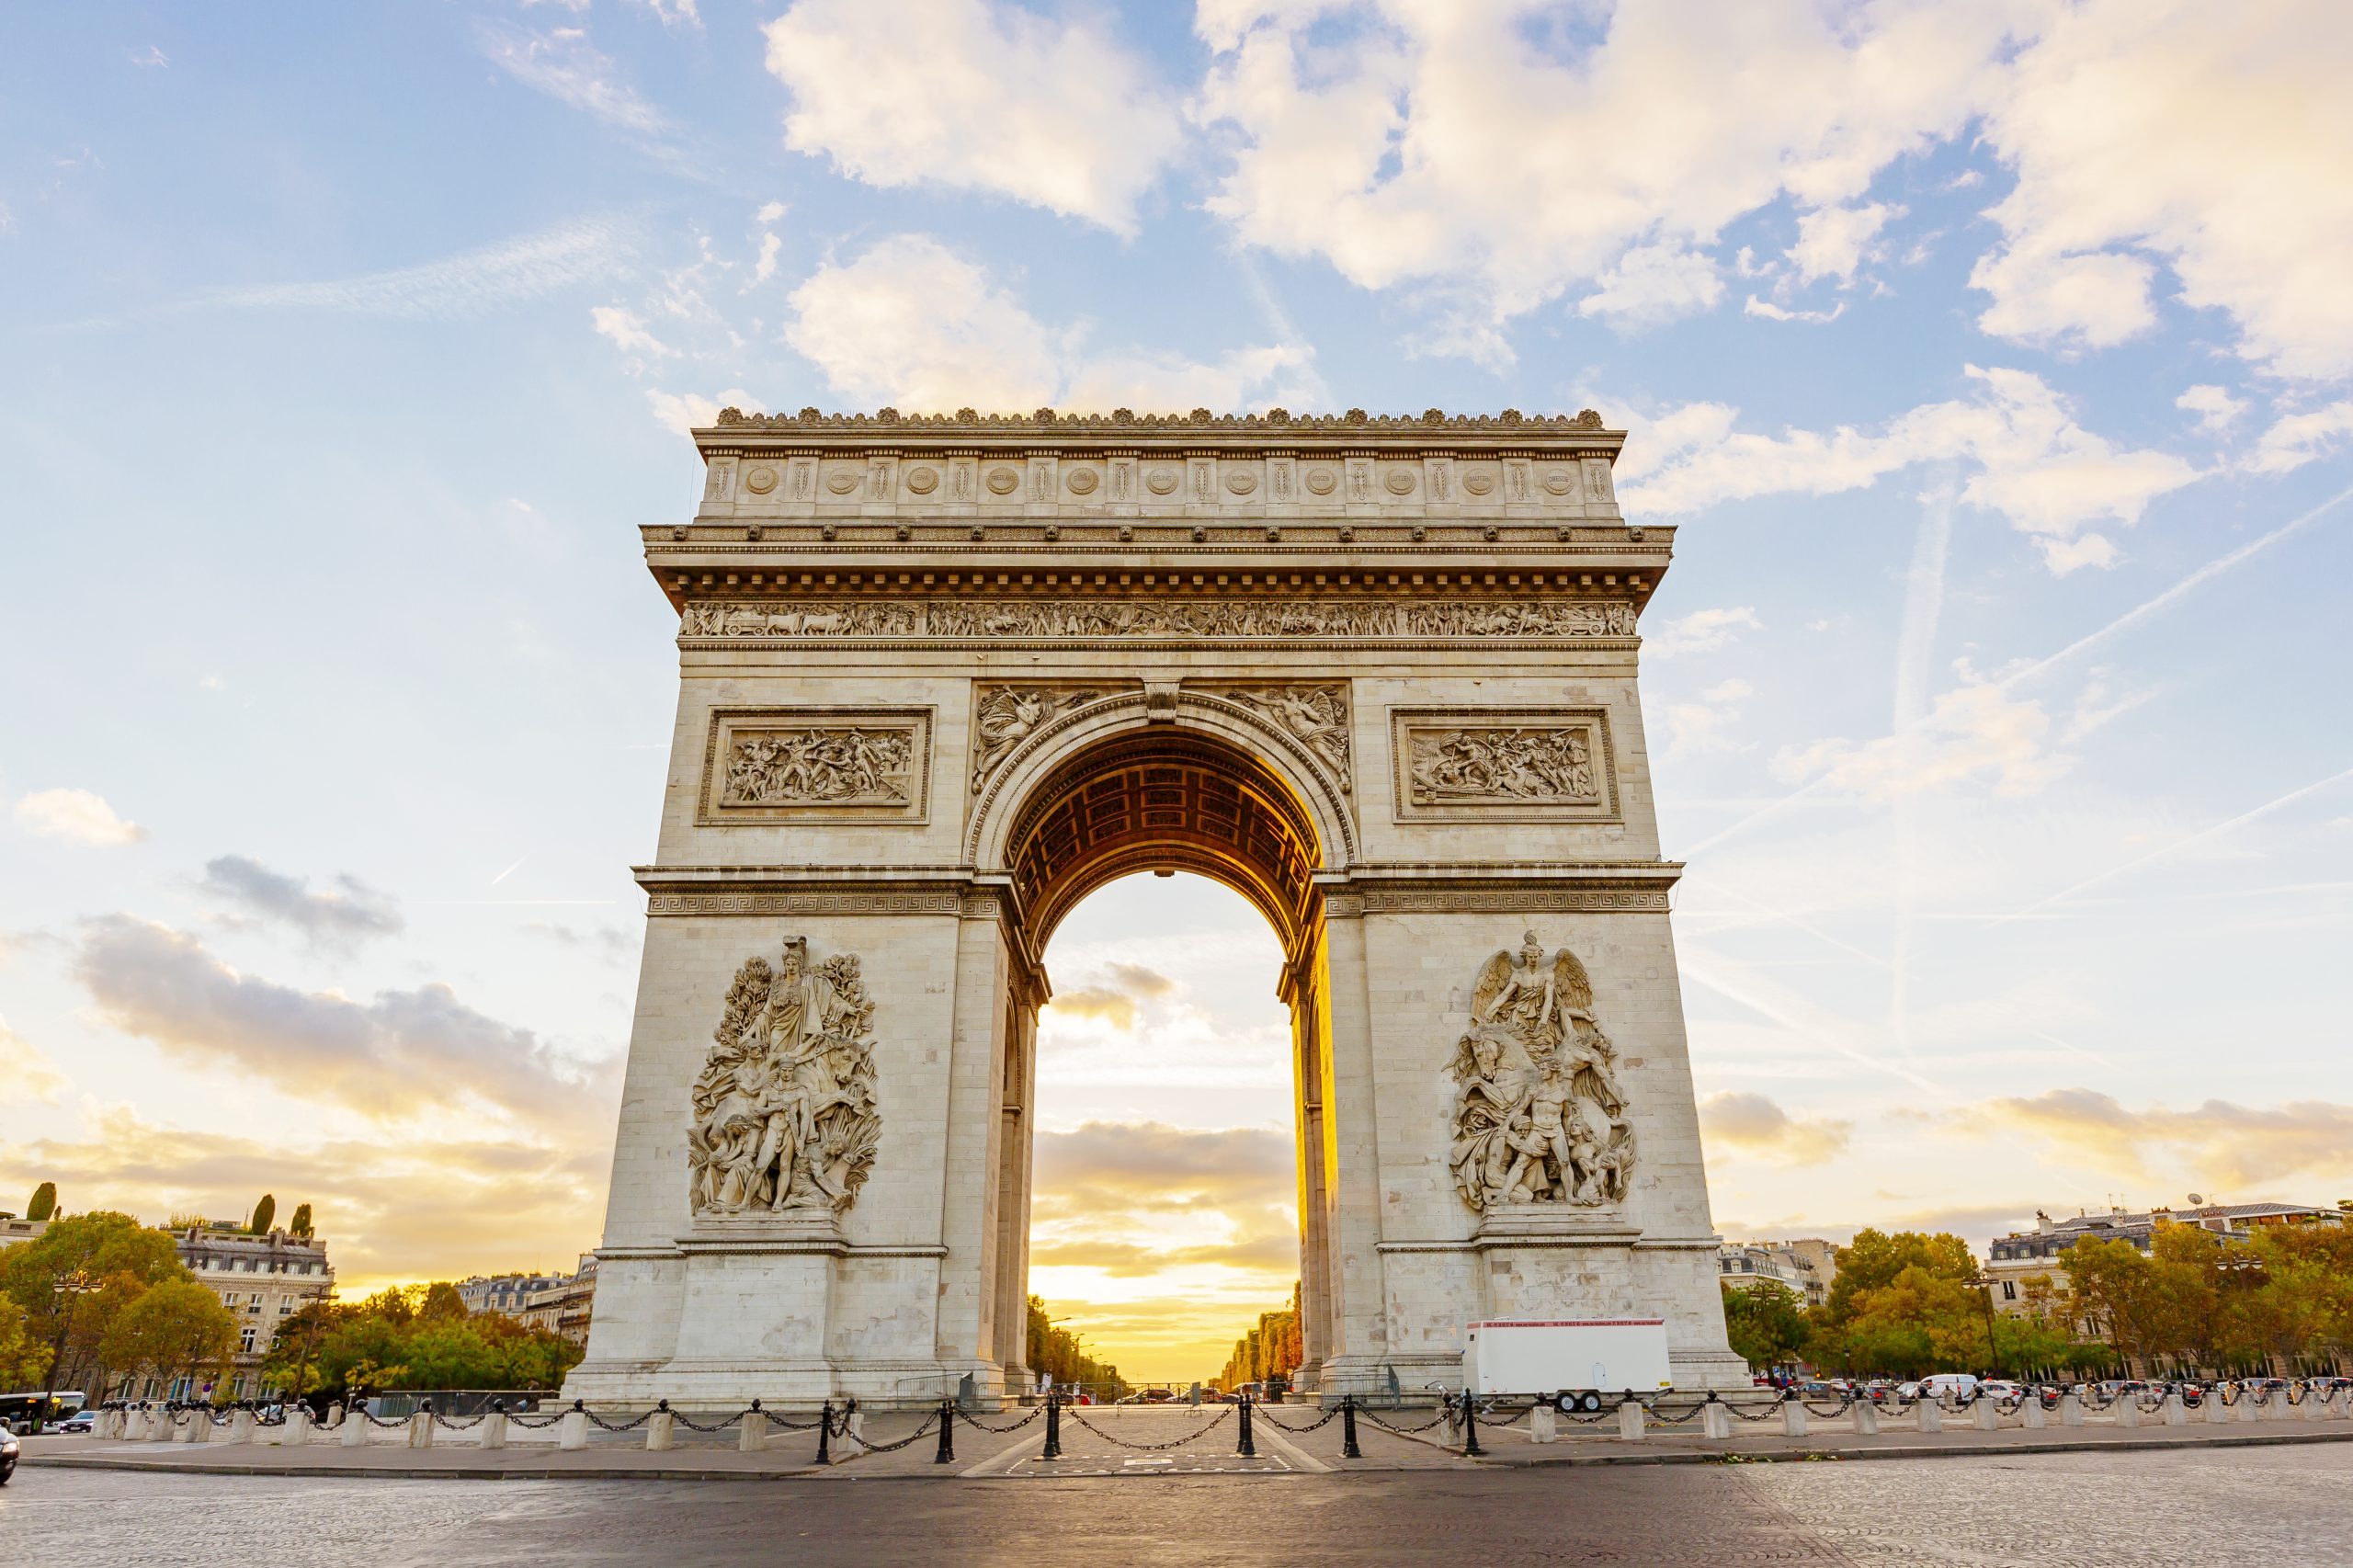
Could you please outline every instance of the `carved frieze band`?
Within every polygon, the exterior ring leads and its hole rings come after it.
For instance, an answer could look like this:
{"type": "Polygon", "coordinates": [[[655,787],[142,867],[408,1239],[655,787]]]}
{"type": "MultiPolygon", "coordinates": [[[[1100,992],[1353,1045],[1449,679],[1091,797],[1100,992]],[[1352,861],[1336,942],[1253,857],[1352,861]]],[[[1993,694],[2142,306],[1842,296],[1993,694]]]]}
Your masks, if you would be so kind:
{"type": "Polygon", "coordinates": [[[927,820],[931,725],[930,709],[764,708],[718,710],[711,712],[699,822],[703,826],[779,822],[882,822],[918,824],[927,820]]]}
{"type": "Polygon", "coordinates": [[[779,890],[713,889],[654,892],[648,896],[647,915],[654,916],[730,915],[960,915],[963,908],[961,896],[955,891],[854,891],[813,892],[779,890]]]}
{"type": "Polygon", "coordinates": [[[1399,821],[1471,820],[1611,821],[1620,817],[1607,714],[1596,708],[1495,709],[1392,709],[1394,813],[1399,821]]]}
{"type": "Polygon", "coordinates": [[[916,599],[822,602],[693,602],[685,607],[679,630],[681,638],[761,641],[873,639],[947,641],[1283,639],[1461,640],[1621,638],[1636,634],[1636,613],[1631,601],[1532,598],[1399,602],[1391,600],[1202,598],[1161,600],[1105,597],[944,602],[916,599]]]}
{"type": "MultiPolygon", "coordinates": [[[[1372,889],[1361,892],[1358,909],[1362,914],[1504,914],[1649,912],[1667,913],[1671,907],[1667,889],[1609,889],[1565,888],[1549,889],[1463,891],[1443,892],[1372,889]]],[[[1327,911],[1340,913],[1340,905],[1327,893],[1327,911]]]]}

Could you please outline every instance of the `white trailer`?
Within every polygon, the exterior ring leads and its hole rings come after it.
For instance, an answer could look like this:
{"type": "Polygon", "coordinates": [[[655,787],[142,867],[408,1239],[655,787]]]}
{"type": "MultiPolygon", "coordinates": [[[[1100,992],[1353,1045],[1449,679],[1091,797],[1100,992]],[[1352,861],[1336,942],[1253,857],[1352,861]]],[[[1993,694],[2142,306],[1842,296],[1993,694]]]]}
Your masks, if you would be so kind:
{"type": "MultiPolygon", "coordinates": [[[[1672,1382],[1664,1318],[1484,1320],[1467,1324],[1464,1369],[1465,1388],[1475,1394],[1505,1394],[1650,1392],[1671,1387],[1672,1382]]],[[[1599,1408],[1598,1400],[1571,1407],[1599,1408]]]]}

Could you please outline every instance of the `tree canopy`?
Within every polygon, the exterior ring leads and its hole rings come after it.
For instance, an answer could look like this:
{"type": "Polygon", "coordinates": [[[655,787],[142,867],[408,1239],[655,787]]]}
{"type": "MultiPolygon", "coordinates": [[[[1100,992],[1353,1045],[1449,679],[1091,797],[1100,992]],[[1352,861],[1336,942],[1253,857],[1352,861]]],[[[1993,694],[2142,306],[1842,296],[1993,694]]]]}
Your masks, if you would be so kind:
{"type": "Polygon", "coordinates": [[[25,1216],[28,1221],[39,1221],[50,1220],[56,1211],[57,1191],[54,1181],[43,1181],[37,1187],[28,1201],[25,1216]]]}
{"type": "Polygon", "coordinates": [[[356,1386],[375,1390],[467,1389],[554,1390],[583,1354],[581,1347],[559,1335],[497,1312],[469,1312],[453,1284],[437,1282],[382,1290],[357,1303],[312,1303],[282,1323],[263,1363],[273,1382],[298,1393],[315,1392],[336,1393],[356,1386]]]}
{"type": "Polygon", "coordinates": [[[252,1234],[262,1235],[268,1233],[274,1224],[276,1212],[276,1200],[273,1194],[264,1193],[254,1209],[247,1229],[252,1234]]]}

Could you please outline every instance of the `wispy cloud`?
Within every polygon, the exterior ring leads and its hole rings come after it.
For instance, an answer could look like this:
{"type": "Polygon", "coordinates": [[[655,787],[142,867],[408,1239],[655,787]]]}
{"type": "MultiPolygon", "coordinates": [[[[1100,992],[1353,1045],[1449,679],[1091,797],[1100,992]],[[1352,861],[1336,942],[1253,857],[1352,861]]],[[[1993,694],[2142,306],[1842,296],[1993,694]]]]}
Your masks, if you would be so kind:
{"type": "Polygon", "coordinates": [[[594,47],[584,28],[558,28],[538,32],[502,22],[480,24],[477,33],[485,56],[516,80],[617,129],[646,138],[658,138],[670,129],[670,121],[622,79],[617,63],[594,47]]]}
{"type": "Polygon", "coordinates": [[[419,265],[330,280],[241,285],[204,290],[185,302],[190,307],[254,310],[316,310],[407,319],[470,318],[506,306],[550,298],[572,287],[608,278],[626,265],[635,247],[638,231],[633,220],[608,214],[581,217],[545,230],[419,265]]]}
{"type": "Polygon", "coordinates": [[[398,933],[404,924],[391,896],[347,873],[337,876],[327,889],[313,892],[306,879],[280,873],[246,856],[224,856],[209,861],[199,890],[230,906],[223,922],[232,925],[272,923],[299,934],[316,946],[348,948],[367,939],[398,933]]]}
{"type": "Polygon", "coordinates": [[[136,823],[123,819],[104,798],[88,790],[63,788],[34,792],[18,801],[14,810],[17,821],[33,833],[94,846],[120,846],[146,838],[147,830],[136,823]]]}

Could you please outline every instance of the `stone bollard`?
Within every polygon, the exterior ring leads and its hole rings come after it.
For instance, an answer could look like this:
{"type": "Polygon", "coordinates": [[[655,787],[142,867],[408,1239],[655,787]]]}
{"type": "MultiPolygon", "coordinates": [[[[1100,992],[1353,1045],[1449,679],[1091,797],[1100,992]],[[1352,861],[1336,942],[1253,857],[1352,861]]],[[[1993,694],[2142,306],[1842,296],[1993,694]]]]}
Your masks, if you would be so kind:
{"type": "Polygon", "coordinates": [[[646,1424],[644,1451],[654,1452],[668,1451],[673,1448],[675,1415],[667,1408],[665,1401],[649,1418],[646,1424]]]}
{"type": "Polygon", "coordinates": [[[756,1453],[764,1450],[767,1434],[768,1417],[756,1406],[745,1412],[739,1424],[738,1448],[741,1452],[756,1453]]]}
{"type": "Polygon", "coordinates": [[[1782,1403],[1781,1410],[1786,1436],[1802,1437],[1810,1434],[1810,1414],[1800,1400],[1790,1399],[1782,1403]]]}
{"type": "Polygon", "coordinates": [[[1855,1432],[1860,1436],[1876,1436],[1880,1430],[1880,1414],[1877,1403],[1867,1395],[1858,1396],[1853,1408],[1855,1432]]]}
{"type": "Polygon", "coordinates": [[[565,1413],[559,1425],[558,1449],[562,1450],[574,1450],[585,1449],[587,1445],[588,1419],[585,1409],[576,1406],[565,1413]]]}
{"type": "Polygon", "coordinates": [[[2046,1430],[2048,1424],[2047,1415],[2039,1391],[2029,1391],[2021,1406],[2022,1424],[2028,1430],[2046,1430]]]}
{"type": "Polygon", "coordinates": [[[2234,1410],[2235,1417],[2241,1422],[2255,1422],[2262,1419],[2264,1413],[2261,1391],[2243,1386],[2238,1389],[2234,1410]]]}
{"type": "Polygon", "coordinates": [[[363,1407],[356,1403],[344,1405],[339,1428],[339,1442],[342,1447],[362,1447],[368,1441],[368,1420],[363,1407]]]}
{"type": "Polygon", "coordinates": [[[2120,1390],[2114,1399],[2115,1423],[2120,1427],[2136,1427],[2141,1425],[2141,1411],[2137,1393],[2128,1390],[2120,1390]]]}
{"type": "Polygon", "coordinates": [[[282,1446],[305,1446],[310,1443],[312,1432],[315,1423],[309,1406],[299,1403],[288,1407],[278,1440],[282,1446]]]}
{"type": "Polygon", "coordinates": [[[412,1415],[408,1421],[405,1443],[410,1449],[428,1449],[433,1446],[435,1435],[435,1418],[429,1404],[412,1415]]]}
{"type": "Polygon", "coordinates": [[[1942,1406],[1937,1398],[1924,1394],[1915,1403],[1915,1426],[1917,1430],[1923,1432],[1940,1432],[1944,1429],[1942,1406]]]}
{"type": "Polygon", "coordinates": [[[2060,1402],[2061,1423],[2063,1427],[2080,1427],[2086,1424],[2085,1407],[2079,1389],[2070,1387],[2062,1391],[2060,1402]]]}
{"type": "Polygon", "coordinates": [[[181,1440],[190,1444],[201,1444],[209,1442],[211,1437],[211,1414],[209,1405],[193,1405],[187,1413],[187,1423],[181,1429],[183,1435],[181,1440]]]}
{"type": "Polygon", "coordinates": [[[1704,1406],[1701,1418],[1703,1437],[1713,1439],[1729,1439],[1732,1436],[1733,1417],[1729,1407],[1721,1401],[1711,1400],[1704,1406]]]}
{"type": "Polygon", "coordinates": [[[2333,1392],[2325,1393],[2313,1391],[2308,1385],[2303,1408],[2306,1419],[2314,1421],[2326,1420],[2333,1413],[2331,1407],[2334,1398],[2333,1392]]]}
{"type": "Polygon", "coordinates": [[[2293,1417],[2295,1410],[2289,1403],[2287,1389],[2283,1386],[2270,1389],[2261,1409],[2261,1418],[2275,1421],[2287,1421],[2293,1417]]]}
{"type": "Polygon", "coordinates": [[[134,1405],[124,1413],[125,1421],[118,1436],[128,1441],[141,1441],[146,1437],[148,1415],[143,1405],[134,1405]]]}
{"type": "Polygon", "coordinates": [[[1530,1410],[1528,1434],[1530,1441],[1540,1444],[1549,1444],[1558,1441],[1557,1411],[1550,1402],[1540,1402],[1530,1410]]]}
{"type": "Polygon", "coordinates": [[[152,1415],[147,1440],[151,1442],[166,1443],[179,1440],[179,1428],[176,1418],[177,1413],[168,1403],[157,1408],[152,1415]]]}
{"type": "Polygon", "coordinates": [[[1977,1430],[1991,1431],[1998,1429],[2000,1417],[1999,1403],[1997,1400],[1981,1395],[1972,1403],[1972,1424],[1977,1430]]]}
{"type": "Polygon", "coordinates": [[[233,1414],[227,1439],[230,1443],[251,1446],[261,1440],[256,1416],[250,1409],[239,1408],[233,1414]]]}
{"type": "Polygon", "coordinates": [[[1643,1440],[1645,1437],[1646,1412],[1638,1401],[1628,1399],[1621,1403],[1617,1411],[1620,1437],[1626,1440],[1643,1440]]]}
{"type": "Polygon", "coordinates": [[[2222,1402],[2220,1385],[2207,1387],[2202,1395],[2200,1413],[2206,1424],[2224,1424],[2231,1419],[2230,1410],[2222,1402]]]}
{"type": "Polygon", "coordinates": [[[2185,1426],[2188,1423],[2189,1413],[2180,1392],[2177,1390],[2168,1390],[2161,1409],[2163,1424],[2169,1426],[2185,1426]]]}
{"type": "Polygon", "coordinates": [[[504,1411],[494,1410],[483,1417],[478,1431],[477,1445],[483,1449],[503,1449],[507,1446],[508,1427],[508,1416],[504,1411]]]}
{"type": "Polygon", "coordinates": [[[864,1411],[853,1401],[845,1417],[846,1437],[861,1450],[866,1447],[863,1440],[864,1411]]]}

